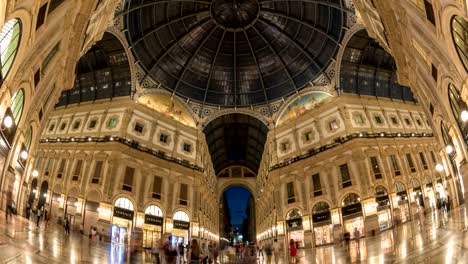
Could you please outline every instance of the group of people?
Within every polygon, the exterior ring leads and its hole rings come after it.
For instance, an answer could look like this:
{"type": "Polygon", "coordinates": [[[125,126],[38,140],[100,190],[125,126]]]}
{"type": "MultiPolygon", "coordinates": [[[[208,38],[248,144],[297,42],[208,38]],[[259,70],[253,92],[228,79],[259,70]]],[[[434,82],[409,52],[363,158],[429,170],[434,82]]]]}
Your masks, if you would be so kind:
{"type": "Polygon", "coordinates": [[[38,229],[40,226],[40,222],[43,221],[44,221],[44,227],[47,228],[51,217],[49,212],[42,206],[36,209],[31,208],[30,204],[28,203],[26,207],[26,215],[28,219],[31,215],[35,215],[36,217],[36,225],[38,229]]]}
{"type": "Polygon", "coordinates": [[[165,241],[161,240],[156,245],[153,249],[152,252],[154,256],[154,263],[175,264],[191,263],[194,264],[214,264],[218,263],[218,259],[219,251],[217,244],[211,242],[207,244],[203,243],[199,246],[198,240],[193,239],[188,246],[187,244],[188,252],[182,242],[174,246],[172,242],[172,236],[168,236],[165,241]]]}

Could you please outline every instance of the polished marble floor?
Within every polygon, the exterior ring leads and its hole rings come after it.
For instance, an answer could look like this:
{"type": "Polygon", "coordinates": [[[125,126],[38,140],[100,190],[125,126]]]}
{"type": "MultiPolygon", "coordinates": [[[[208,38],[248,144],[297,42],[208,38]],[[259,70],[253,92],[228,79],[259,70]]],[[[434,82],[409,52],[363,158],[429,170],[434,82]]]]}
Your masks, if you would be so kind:
{"type": "MultiPolygon", "coordinates": [[[[417,219],[375,236],[360,240],[357,244],[354,240],[348,245],[337,245],[300,251],[299,263],[330,263],[334,264],[347,263],[436,263],[468,263],[468,207],[464,206],[453,210],[446,214],[434,212],[421,219],[417,219]]],[[[35,224],[20,217],[15,217],[10,223],[5,223],[4,212],[0,212],[0,263],[143,263],[152,263],[151,258],[145,252],[129,253],[121,246],[116,247],[108,243],[93,241],[76,233],[67,236],[59,225],[50,224],[46,229],[43,224],[38,230],[35,224]]],[[[278,263],[287,263],[285,256],[278,263]]],[[[258,263],[266,263],[260,257],[258,263]]]]}

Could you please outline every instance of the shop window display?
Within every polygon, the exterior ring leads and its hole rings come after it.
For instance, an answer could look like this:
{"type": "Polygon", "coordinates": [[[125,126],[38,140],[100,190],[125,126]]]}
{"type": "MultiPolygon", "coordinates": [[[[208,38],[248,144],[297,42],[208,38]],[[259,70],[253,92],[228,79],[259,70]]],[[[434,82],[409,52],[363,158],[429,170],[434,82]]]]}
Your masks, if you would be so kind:
{"type": "Polygon", "coordinates": [[[286,221],[288,237],[288,241],[292,239],[295,241],[299,248],[303,248],[304,246],[304,232],[302,224],[302,214],[300,210],[298,209],[294,209],[287,213],[286,221]]]}
{"type": "Polygon", "coordinates": [[[315,245],[324,245],[333,243],[333,227],[331,219],[331,215],[330,208],[328,204],[324,202],[320,202],[315,205],[312,211],[313,231],[314,231],[315,245]]]}
{"type": "Polygon", "coordinates": [[[382,186],[377,186],[375,190],[376,196],[377,209],[377,213],[380,230],[384,230],[389,228],[392,226],[391,211],[390,202],[387,190],[382,186]]]}
{"type": "Polygon", "coordinates": [[[129,199],[121,197],[117,199],[114,203],[113,216],[112,221],[111,232],[110,237],[111,235],[111,242],[117,244],[128,244],[131,238],[131,231],[133,227],[134,208],[133,204],[129,199]]]}
{"type": "Polygon", "coordinates": [[[400,222],[402,223],[406,222],[410,220],[410,216],[409,205],[406,188],[405,187],[402,182],[397,182],[395,186],[396,188],[396,204],[398,205],[394,210],[394,217],[396,222],[400,222]]]}
{"type": "Polygon", "coordinates": [[[362,207],[360,198],[357,194],[351,193],[343,197],[342,204],[342,209],[341,207],[344,228],[344,232],[349,234],[351,239],[357,239],[356,235],[363,236],[364,234],[364,220],[362,211],[362,207]]]}
{"type": "Polygon", "coordinates": [[[157,242],[162,236],[163,214],[161,209],[157,206],[151,205],[145,209],[145,213],[143,231],[143,248],[153,248],[157,246],[157,242]]]}

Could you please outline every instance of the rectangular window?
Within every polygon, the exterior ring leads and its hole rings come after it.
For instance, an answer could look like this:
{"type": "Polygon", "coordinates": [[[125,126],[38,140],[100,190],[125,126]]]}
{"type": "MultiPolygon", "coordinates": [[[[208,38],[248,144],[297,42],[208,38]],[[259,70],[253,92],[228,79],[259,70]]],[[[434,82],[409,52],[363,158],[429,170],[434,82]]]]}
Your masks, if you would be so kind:
{"type": "Polygon", "coordinates": [[[48,14],[49,14],[53,11],[65,1],[63,0],[51,0],[49,6],[48,14]]]}
{"type": "Polygon", "coordinates": [[[286,152],[288,150],[289,146],[289,142],[282,142],[280,146],[280,148],[282,152],[286,152]]]}
{"type": "Polygon", "coordinates": [[[57,178],[60,178],[58,179],[62,178],[64,171],[65,173],[66,159],[61,159],[59,167],[57,174],[57,178]]]}
{"type": "Polygon", "coordinates": [[[287,186],[287,200],[288,204],[296,202],[295,201],[294,184],[294,182],[288,182],[286,188],[287,186]]]}
{"type": "Polygon", "coordinates": [[[186,143],[185,144],[184,142],[183,147],[184,152],[191,152],[191,145],[186,143]]]}
{"type": "Polygon", "coordinates": [[[42,72],[46,72],[47,67],[52,60],[58,52],[60,48],[60,42],[58,42],[51,50],[48,54],[44,60],[42,64],[42,72]]]}
{"type": "Polygon", "coordinates": [[[313,193],[313,195],[314,197],[322,195],[322,190],[321,185],[320,176],[317,172],[317,174],[312,175],[313,193]]]}
{"type": "Polygon", "coordinates": [[[75,167],[74,172],[72,176],[72,181],[78,181],[79,177],[80,176],[83,163],[83,160],[77,160],[75,167]]]}
{"type": "Polygon", "coordinates": [[[382,175],[380,169],[378,161],[376,157],[370,157],[371,164],[372,168],[375,178],[376,179],[382,179],[382,175]]]}
{"type": "Polygon", "coordinates": [[[434,12],[432,4],[432,0],[424,0],[424,3],[426,14],[427,19],[435,26],[436,24],[434,12]]]}
{"type": "Polygon", "coordinates": [[[135,131],[139,133],[143,133],[144,125],[140,123],[136,123],[134,129],[135,131]]]}
{"type": "Polygon", "coordinates": [[[428,168],[428,166],[423,153],[421,152],[419,152],[419,156],[420,156],[421,163],[423,166],[424,170],[427,170],[428,168]]]}
{"type": "Polygon", "coordinates": [[[411,126],[411,122],[410,122],[409,118],[406,118],[404,119],[406,124],[409,126],[411,126]]]}
{"type": "Polygon", "coordinates": [[[431,151],[430,154],[431,154],[431,158],[434,164],[438,163],[437,162],[436,157],[433,151],[431,151]]]}
{"type": "Polygon", "coordinates": [[[41,69],[37,69],[34,75],[34,86],[36,89],[41,79],[41,69]]]}
{"type": "Polygon", "coordinates": [[[304,133],[304,140],[307,142],[311,140],[312,138],[312,131],[308,131],[304,133]]]}
{"type": "Polygon", "coordinates": [[[329,129],[332,131],[334,131],[338,129],[338,124],[336,120],[331,120],[333,121],[329,122],[329,129]]]}
{"type": "Polygon", "coordinates": [[[374,116],[375,122],[378,124],[382,124],[382,120],[380,116],[374,116]]]}
{"type": "Polygon", "coordinates": [[[123,190],[131,192],[132,191],[133,181],[134,174],[135,170],[134,168],[130,167],[127,166],[125,172],[123,185],[122,190],[123,190]]]}
{"type": "Polygon", "coordinates": [[[96,127],[97,123],[97,121],[98,120],[94,119],[92,120],[91,120],[89,124],[88,129],[92,129],[96,127]]]}
{"type": "Polygon", "coordinates": [[[416,172],[416,168],[415,167],[412,159],[411,154],[407,153],[406,156],[407,162],[411,172],[416,172]]]}
{"type": "Polygon", "coordinates": [[[169,136],[165,134],[161,134],[160,137],[160,142],[167,143],[168,137],[169,136]]]}
{"type": "Polygon", "coordinates": [[[340,165],[340,171],[342,183],[342,188],[345,188],[351,186],[352,184],[350,176],[349,171],[347,164],[342,164],[344,165],[340,165]]]}
{"type": "Polygon", "coordinates": [[[48,176],[52,169],[54,161],[52,158],[50,158],[47,163],[44,175],[47,176],[48,176]]]}
{"type": "Polygon", "coordinates": [[[358,124],[364,124],[364,119],[362,115],[360,114],[359,114],[355,116],[355,122],[358,124]]]}
{"type": "Polygon", "coordinates": [[[188,185],[186,184],[180,184],[179,202],[180,205],[188,205],[188,185]]]}
{"type": "Polygon", "coordinates": [[[391,159],[392,166],[395,176],[397,176],[401,175],[400,169],[399,166],[397,159],[395,155],[390,155],[390,159],[391,159]]]}
{"type": "Polygon", "coordinates": [[[101,177],[103,161],[96,161],[94,172],[92,180],[93,185],[94,184],[99,184],[100,178],[101,177]]]}
{"type": "Polygon", "coordinates": [[[107,125],[108,128],[115,128],[117,124],[117,121],[119,121],[115,118],[110,118],[107,125]]]}
{"type": "Polygon", "coordinates": [[[47,3],[44,4],[44,5],[40,7],[38,14],[37,20],[36,23],[36,30],[40,28],[40,26],[44,24],[45,20],[46,13],[47,9],[47,3]]]}
{"type": "Polygon", "coordinates": [[[431,73],[433,78],[437,83],[438,75],[438,71],[436,67],[435,68],[434,64],[431,64],[431,73]]]}
{"type": "Polygon", "coordinates": [[[394,125],[398,125],[398,123],[397,118],[393,116],[392,118],[391,116],[391,120],[394,125]]]}
{"type": "Polygon", "coordinates": [[[156,176],[154,176],[153,187],[152,194],[152,198],[160,200],[161,199],[162,185],[162,177],[156,176]]]}

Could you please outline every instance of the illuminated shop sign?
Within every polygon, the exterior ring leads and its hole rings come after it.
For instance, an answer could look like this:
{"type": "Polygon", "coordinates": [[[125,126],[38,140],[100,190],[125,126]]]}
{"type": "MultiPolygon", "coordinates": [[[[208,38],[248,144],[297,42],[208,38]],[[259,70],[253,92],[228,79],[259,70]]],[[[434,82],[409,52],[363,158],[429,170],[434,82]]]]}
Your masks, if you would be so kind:
{"type": "Polygon", "coordinates": [[[312,215],[312,217],[313,223],[315,223],[327,221],[331,221],[331,215],[329,211],[327,212],[317,213],[312,215]]]}
{"type": "Polygon", "coordinates": [[[355,204],[349,205],[341,208],[342,212],[343,217],[344,216],[353,214],[360,213],[362,212],[362,208],[361,203],[357,203],[355,204]]]}
{"type": "Polygon", "coordinates": [[[114,209],[113,216],[129,220],[133,220],[134,212],[130,210],[122,208],[115,206],[114,209]]]}
{"type": "Polygon", "coordinates": [[[190,223],[188,222],[178,220],[174,220],[173,223],[173,228],[178,229],[188,230],[190,226],[190,223]]]}
{"type": "Polygon", "coordinates": [[[147,224],[161,226],[163,225],[163,219],[162,217],[146,214],[144,220],[146,225],[147,224]]]}

